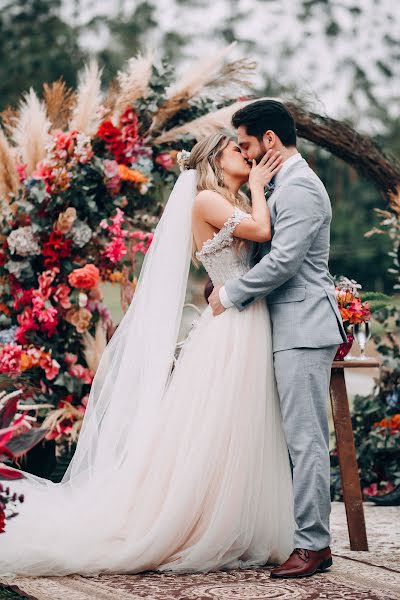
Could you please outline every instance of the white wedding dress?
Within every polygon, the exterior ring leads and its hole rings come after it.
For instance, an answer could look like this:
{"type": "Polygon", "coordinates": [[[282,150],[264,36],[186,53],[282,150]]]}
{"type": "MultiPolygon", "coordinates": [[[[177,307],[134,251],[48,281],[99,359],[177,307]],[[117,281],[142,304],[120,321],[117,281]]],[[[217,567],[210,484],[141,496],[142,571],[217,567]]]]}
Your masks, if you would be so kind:
{"type": "MultiPolygon", "coordinates": [[[[7,522],[7,532],[0,536],[0,575],[50,575],[116,573],[135,573],[147,570],[190,572],[241,568],[285,561],[292,550],[294,525],[291,476],[274,377],[270,320],[265,300],[259,300],[241,312],[233,308],[216,317],[206,308],[184,344],[163,396],[162,409],[140,413],[130,426],[129,436],[131,445],[129,458],[97,480],[97,486],[86,484],[84,478],[63,485],[53,484],[27,489],[25,503],[19,507],[19,515],[7,522]]],[[[239,255],[234,248],[232,233],[235,227],[247,214],[236,208],[234,214],[217,234],[197,253],[215,285],[245,273],[250,267],[251,243],[244,247],[239,255]]],[[[25,484],[22,480],[11,483],[14,490],[25,484]]]]}

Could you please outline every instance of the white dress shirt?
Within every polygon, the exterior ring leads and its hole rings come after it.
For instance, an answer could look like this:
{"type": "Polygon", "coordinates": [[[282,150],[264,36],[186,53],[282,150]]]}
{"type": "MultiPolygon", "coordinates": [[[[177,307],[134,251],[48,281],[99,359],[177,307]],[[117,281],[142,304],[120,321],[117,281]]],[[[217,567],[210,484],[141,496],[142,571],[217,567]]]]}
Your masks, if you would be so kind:
{"type": "MultiPolygon", "coordinates": [[[[283,165],[277,173],[274,178],[274,186],[277,187],[280,180],[282,176],[289,167],[294,164],[302,160],[302,155],[298,152],[293,155],[284,161],[283,165]]],[[[224,308],[230,308],[234,305],[229,298],[224,286],[222,286],[219,291],[219,297],[220,301],[224,308]]]]}

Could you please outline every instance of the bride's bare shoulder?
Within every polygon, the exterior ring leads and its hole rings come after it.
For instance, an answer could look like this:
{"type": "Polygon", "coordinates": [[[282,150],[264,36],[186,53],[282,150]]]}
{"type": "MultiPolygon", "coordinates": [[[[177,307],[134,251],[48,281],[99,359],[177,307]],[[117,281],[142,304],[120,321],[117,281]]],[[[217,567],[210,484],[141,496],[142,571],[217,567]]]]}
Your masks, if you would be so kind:
{"type": "Polygon", "coordinates": [[[229,205],[227,199],[217,192],[212,190],[201,190],[195,198],[193,206],[194,211],[203,214],[208,212],[214,209],[219,205],[229,205]]]}

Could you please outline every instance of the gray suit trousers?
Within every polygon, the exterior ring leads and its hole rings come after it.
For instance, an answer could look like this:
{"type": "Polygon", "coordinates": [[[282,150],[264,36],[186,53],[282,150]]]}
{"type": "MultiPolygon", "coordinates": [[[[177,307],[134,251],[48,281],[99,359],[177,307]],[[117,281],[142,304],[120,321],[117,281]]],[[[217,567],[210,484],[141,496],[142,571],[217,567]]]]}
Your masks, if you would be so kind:
{"type": "Polygon", "coordinates": [[[329,436],[327,414],[327,404],[331,367],[337,349],[336,345],[319,348],[297,348],[274,352],[274,364],[278,390],[280,398],[284,429],[293,469],[294,514],[296,523],[294,546],[311,550],[319,550],[330,545],[330,530],[329,526],[330,508],[330,477],[329,436]]]}

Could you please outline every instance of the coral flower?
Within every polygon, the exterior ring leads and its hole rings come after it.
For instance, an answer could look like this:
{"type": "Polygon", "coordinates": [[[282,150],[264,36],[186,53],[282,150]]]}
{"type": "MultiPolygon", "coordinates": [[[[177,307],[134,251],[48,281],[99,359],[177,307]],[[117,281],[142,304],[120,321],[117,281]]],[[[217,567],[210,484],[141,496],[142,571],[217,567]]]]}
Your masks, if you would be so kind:
{"type": "Polygon", "coordinates": [[[86,264],[84,267],[76,269],[69,274],[68,279],[70,285],[76,288],[85,289],[89,289],[93,288],[98,284],[100,277],[99,269],[93,264],[86,264]]]}

